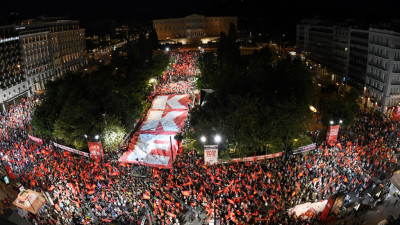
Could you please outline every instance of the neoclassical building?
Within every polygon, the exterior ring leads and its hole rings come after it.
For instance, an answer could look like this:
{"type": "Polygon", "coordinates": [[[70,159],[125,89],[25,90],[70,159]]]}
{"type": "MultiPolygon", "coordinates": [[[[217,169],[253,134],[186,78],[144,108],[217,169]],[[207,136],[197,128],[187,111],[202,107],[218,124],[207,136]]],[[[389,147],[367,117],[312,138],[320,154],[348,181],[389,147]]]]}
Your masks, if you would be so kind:
{"type": "Polygon", "coordinates": [[[182,18],[165,19],[157,20],[153,20],[153,26],[157,33],[159,41],[162,43],[173,43],[192,44],[205,43],[216,41],[222,32],[228,33],[230,23],[234,24],[237,30],[237,17],[207,17],[200,15],[195,14],[182,18]]]}
{"type": "Polygon", "coordinates": [[[85,38],[85,30],[79,27],[79,21],[68,20],[59,18],[50,18],[43,17],[24,21],[19,24],[0,27],[0,91],[0,110],[4,111],[9,104],[15,99],[25,96],[30,96],[36,93],[40,93],[44,91],[45,84],[48,80],[63,76],[66,72],[74,71],[85,66],[87,62],[85,38]]]}

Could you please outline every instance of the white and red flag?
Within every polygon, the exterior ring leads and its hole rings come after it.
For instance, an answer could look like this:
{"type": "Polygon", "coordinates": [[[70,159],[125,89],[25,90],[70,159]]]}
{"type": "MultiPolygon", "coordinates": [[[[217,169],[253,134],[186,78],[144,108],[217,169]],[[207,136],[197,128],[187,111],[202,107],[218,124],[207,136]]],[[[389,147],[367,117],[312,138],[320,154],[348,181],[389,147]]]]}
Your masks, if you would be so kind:
{"type": "Polygon", "coordinates": [[[123,154],[119,161],[122,162],[132,163],[155,167],[162,168],[172,168],[172,163],[178,153],[178,147],[177,142],[174,137],[183,127],[187,116],[188,110],[189,94],[179,95],[173,95],[158,95],[153,101],[152,106],[148,112],[144,122],[131,140],[131,144],[129,150],[123,154]]]}

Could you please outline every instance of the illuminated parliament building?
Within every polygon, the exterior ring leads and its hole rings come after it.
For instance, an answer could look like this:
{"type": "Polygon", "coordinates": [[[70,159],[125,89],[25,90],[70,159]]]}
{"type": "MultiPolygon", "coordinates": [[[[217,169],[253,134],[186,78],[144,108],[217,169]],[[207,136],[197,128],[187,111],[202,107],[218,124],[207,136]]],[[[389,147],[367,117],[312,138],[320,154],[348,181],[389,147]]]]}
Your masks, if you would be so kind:
{"type": "Polygon", "coordinates": [[[232,23],[237,28],[237,17],[207,17],[200,15],[194,14],[183,18],[163,19],[157,20],[153,20],[153,26],[158,36],[159,41],[162,43],[172,43],[193,44],[197,44],[201,43],[205,44],[209,42],[216,42],[219,37],[221,32],[225,32],[227,35],[229,28],[229,24],[232,23]]]}

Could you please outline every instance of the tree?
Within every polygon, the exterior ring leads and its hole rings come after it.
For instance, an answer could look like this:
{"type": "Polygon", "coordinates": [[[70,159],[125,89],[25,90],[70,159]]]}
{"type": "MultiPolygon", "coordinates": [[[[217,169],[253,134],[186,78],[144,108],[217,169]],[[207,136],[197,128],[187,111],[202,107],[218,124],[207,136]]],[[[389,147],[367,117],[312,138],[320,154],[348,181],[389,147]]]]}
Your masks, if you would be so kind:
{"type": "Polygon", "coordinates": [[[321,97],[320,104],[321,110],[322,122],[325,126],[329,126],[329,123],[331,120],[336,122],[337,124],[339,120],[342,120],[344,126],[348,126],[353,122],[356,117],[358,108],[359,108],[358,104],[359,98],[359,92],[355,88],[351,88],[343,97],[337,94],[337,90],[332,86],[323,92],[325,94],[321,97]]]}
{"type": "Polygon", "coordinates": [[[152,28],[151,30],[150,28],[149,35],[149,40],[151,44],[153,50],[155,50],[159,48],[158,36],[154,28],[152,28]]]}
{"type": "Polygon", "coordinates": [[[92,136],[103,133],[102,138],[106,146],[115,148],[126,132],[132,129],[137,119],[141,117],[148,104],[147,97],[152,87],[148,80],[154,76],[154,72],[160,73],[168,65],[169,57],[164,55],[152,58],[152,51],[149,47],[149,41],[145,36],[141,36],[138,41],[130,42],[125,46],[129,57],[115,54],[109,65],[103,65],[97,70],[89,74],[79,72],[68,74],[61,78],[47,83],[44,101],[34,112],[32,123],[35,129],[42,134],[62,139],[65,144],[74,146],[79,149],[87,149],[85,135],[92,136]],[[102,115],[106,113],[108,126],[104,127],[104,119],[102,115]]]}
{"type": "MultiPolygon", "coordinates": [[[[264,49],[256,52],[246,60],[242,57],[238,60],[242,64],[233,64],[229,60],[224,62],[220,56],[215,63],[211,55],[204,55],[199,58],[199,65],[202,75],[197,81],[197,85],[214,89],[215,92],[207,96],[207,101],[204,106],[195,108],[192,114],[190,122],[194,129],[196,141],[202,135],[206,134],[210,135],[217,132],[222,134],[227,142],[223,144],[230,153],[236,156],[242,156],[251,155],[255,152],[260,153],[280,151],[284,148],[291,149],[293,144],[293,140],[304,134],[311,118],[309,107],[313,99],[313,86],[310,74],[299,61],[282,60],[273,66],[269,49],[264,49]]],[[[224,50],[220,49],[223,55],[224,50]]]]}

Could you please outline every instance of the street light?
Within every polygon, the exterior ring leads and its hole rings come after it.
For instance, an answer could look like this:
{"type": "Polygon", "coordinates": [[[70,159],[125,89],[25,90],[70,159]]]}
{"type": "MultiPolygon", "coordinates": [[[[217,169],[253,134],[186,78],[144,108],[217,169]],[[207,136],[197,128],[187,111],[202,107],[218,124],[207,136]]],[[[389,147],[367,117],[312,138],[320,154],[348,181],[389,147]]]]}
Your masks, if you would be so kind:
{"type": "Polygon", "coordinates": [[[207,139],[206,138],[205,136],[201,136],[200,140],[201,140],[202,143],[205,143],[207,139]]]}
{"type": "Polygon", "coordinates": [[[98,140],[99,139],[99,135],[95,135],[95,139],[98,140]]]}
{"type": "Polygon", "coordinates": [[[334,123],[331,119],[330,124],[330,125],[334,125],[332,124],[334,123]]]}
{"type": "Polygon", "coordinates": [[[169,46],[168,48],[167,46],[165,50],[168,52],[169,52],[170,48],[169,50],[169,46]]]}
{"type": "Polygon", "coordinates": [[[87,139],[88,136],[86,134],[83,136],[87,139]]]}
{"type": "Polygon", "coordinates": [[[344,122],[341,120],[339,120],[339,124],[342,124],[344,122]]]}
{"type": "Polygon", "coordinates": [[[216,135],[214,139],[214,140],[217,144],[221,142],[221,136],[220,135],[216,135]]]}

